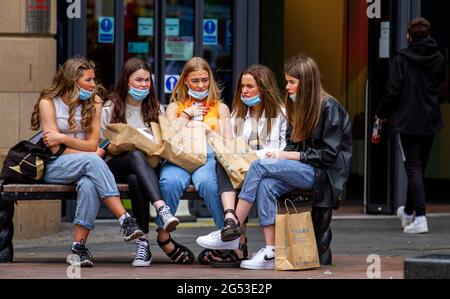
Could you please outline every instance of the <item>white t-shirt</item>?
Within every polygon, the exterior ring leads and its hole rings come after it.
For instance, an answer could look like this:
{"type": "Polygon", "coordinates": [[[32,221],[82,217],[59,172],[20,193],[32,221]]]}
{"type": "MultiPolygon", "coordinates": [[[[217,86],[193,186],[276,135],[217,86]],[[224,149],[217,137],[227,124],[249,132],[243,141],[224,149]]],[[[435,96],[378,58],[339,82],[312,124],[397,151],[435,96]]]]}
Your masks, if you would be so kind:
{"type": "MultiPolygon", "coordinates": [[[[151,133],[151,128],[147,127],[142,117],[141,106],[137,107],[127,104],[126,109],[126,118],[127,124],[137,129],[146,129],[146,131],[151,133]]],[[[101,138],[104,138],[104,133],[107,129],[107,125],[110,124],[111,118],[114,110],[114,106],[109,100],[102,109],[101,122],[101,138]]],[[[160,104],[160,111],[159,116],[165,116],[165,112],[164,107],[160,104]]]]}

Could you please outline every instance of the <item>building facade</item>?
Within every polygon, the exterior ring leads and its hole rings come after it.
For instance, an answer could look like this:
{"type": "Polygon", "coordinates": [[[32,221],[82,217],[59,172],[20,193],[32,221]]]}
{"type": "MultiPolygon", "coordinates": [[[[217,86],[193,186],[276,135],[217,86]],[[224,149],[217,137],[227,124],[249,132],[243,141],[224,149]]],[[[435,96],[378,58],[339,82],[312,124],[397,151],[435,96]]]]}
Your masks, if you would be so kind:
{"type": "MultiPolygon", "coordinates": [[[[354,128],[354,153],[349,190],[350,200],[360,201],[367,213],[391,213],[405,200],[406,180],[395,138],[384,135],[382,143],[376,146],[371,144],[369,138],[374,116],[374,109],[382,96],[389,67],[389,60],[396,50],[406,46],[406,24],[417,15],[429,18],[433,26],[433,33],[447,58],[450,39],[446,23],[450,10],[447,1],[393,0],[145,0],[4,0],[0,4],[0,55],[5,72],[0,79],[0,118],[4,121],[0,123],[0,162],[10,146],[32,134],[28,129],[29,116],[40,90],[48,85],[58,65],[74,55],[83,55],[94,61],[97,67],[97,79],[110,90],[118,78],[123,61],[131,57],[138,57],[149,62],[153,67],[157,92],[162,102],[166,104],[185,62],[193,56],[201,56],[207,59],[223,89],[223,101],[230,105],[240,72],[248,65],[262,63],[272,68],[277,74],[280,87],[283,88],[283,62],[290,56],[303,51],[315,58],[320,66],[325,88],[344,105],[352,117],[354,128]]],[[[430,197],[439,202],[449,198],[442,189],[450,179],[450,130],[445,128],[437,137],[426,177],[431,190],[430,197]]],[[[441,111],[447,124],[450,119],[450,103],[447,83],[443,88],[441,111]]]]}

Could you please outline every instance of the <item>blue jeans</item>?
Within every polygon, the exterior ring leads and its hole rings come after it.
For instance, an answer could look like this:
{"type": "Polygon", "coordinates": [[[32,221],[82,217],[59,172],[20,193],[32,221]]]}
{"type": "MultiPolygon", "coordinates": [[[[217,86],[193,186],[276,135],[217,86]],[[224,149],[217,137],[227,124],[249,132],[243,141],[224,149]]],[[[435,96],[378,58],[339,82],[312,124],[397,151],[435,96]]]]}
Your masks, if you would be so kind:
{"type": "MultiPolygon", "coordinates": [[[[192,178],[193,184],[206,205],[208,209],[211,213],[217,228],[222,228],[224,224],[223,213],[223,206],[218,191],[216,172],[216,162],[214,154],[208,145],[207,161],[205,165],[197,169],[192,175],[187,171],[175,165],[168,162],[162,167],[160,175],[160,187],[162,196],[165,202],[170,208],[173,214],[175,215],[182,195],[189,186],[192,178]]],[[[160,217],[158,216],[155,223],[160,227],[163,227],[160,217]]]]}
{"type": "Polygon", "coordinates": [[[296,161],[290,160],[257,160],[251,166],[245,178],[243,186],[238,198],[244,200],[252,204],[256,203],[257,207],[258,215],[261,227],[263,227],[275,224],[276,210],[277,212],[276,202],[277,198],[286,193],[293,191],[294,189],[311,190],[314,188],[316,180],[315,169],[313,166],[296,161]]]}
{"type": "Polygon", "coordinates": [[[84,153],[80,154],[71,154],[59,156],[57,159],[46,162],[44,181],[47,183],[62,184],[76,184],[77,198],[77,204],[74,224],[82,226],[90,230],[94,229],[94,224],[100,205],[100,199],[104,199],[110,197],[117,197],[120,195],[113,176],[105,162],[95,153],[84,153]]]}

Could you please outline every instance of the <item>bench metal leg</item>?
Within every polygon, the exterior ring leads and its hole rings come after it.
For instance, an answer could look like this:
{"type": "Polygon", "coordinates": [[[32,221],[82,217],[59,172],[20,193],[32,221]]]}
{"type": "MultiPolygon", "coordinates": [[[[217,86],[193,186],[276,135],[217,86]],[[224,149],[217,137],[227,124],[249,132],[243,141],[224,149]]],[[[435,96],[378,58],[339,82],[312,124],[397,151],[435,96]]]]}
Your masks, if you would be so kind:
{"type": "Polygon", "coordinates": [[[13,220],[14,210],[14,202],[0,202],[0,263],[9,263],[13,261],[13,243],[12,243],[14,232],[13,220]]]}
{"type": "Polygon", "coordinates": [[[332,240],[332,233],[330,225],[332,217],[332,208],[325,208],[313,207],[312,212],[312,217],[317,245],[320,263],[322,265],[331,265],[332,261],[332,254],[330,245],[332,240]]]}

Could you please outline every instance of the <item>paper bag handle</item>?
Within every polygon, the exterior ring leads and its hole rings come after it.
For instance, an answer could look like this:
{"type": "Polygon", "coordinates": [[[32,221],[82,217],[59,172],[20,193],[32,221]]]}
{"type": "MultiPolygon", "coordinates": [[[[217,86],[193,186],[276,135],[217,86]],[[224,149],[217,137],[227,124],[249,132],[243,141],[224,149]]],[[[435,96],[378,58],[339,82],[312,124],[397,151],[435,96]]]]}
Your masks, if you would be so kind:
{"type": "Polygon", "coordinates": [[[296,214],[298,214],[297,210],[294,204],[291,200],[287,199],[285,201],[286,212],[287,214],[291,214],[287,203],[289,202],[292,206],[294,209],[296,214]]]}

